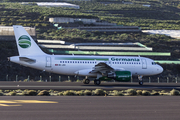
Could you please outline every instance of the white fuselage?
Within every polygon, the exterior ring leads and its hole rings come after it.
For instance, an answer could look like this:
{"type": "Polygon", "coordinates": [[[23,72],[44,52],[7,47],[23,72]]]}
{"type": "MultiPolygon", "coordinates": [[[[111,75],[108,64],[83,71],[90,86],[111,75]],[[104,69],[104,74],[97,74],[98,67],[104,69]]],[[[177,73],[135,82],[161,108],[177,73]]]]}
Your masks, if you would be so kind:
{"type": "Polygon", "coordinates": [[[163,70],[163,68],[155,63],[152,59],[147,58],[143,57],[139,57],[119,56],[88,56],[70,55],[43,55],[39,56],[16,56],[10,57],[10,61],[29,67],[54,73],[66,75],[75,75],[86,76],[95,77],[98,75],[89,73],[98,63],[103,62],[105,63],[116,70],[126,70],[131,72],[133,76],[136,76],[141,75],[146,76],[155,75],[161,73],[163,70]],[[32,59],[36,61],[32,63],[24,61],[20,61],[20,57],[27,57],[30,59],[32,59]]]}

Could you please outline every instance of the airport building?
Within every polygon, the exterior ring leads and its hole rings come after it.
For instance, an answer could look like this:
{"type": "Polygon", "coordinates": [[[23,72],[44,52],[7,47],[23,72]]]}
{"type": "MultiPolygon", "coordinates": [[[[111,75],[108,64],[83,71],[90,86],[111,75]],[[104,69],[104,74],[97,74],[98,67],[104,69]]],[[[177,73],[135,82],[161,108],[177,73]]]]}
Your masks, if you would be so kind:
{"type": "MultiPolygon", "coordinates": [[[[4,40],[9,41],[15,40],[13,27],[11,26],[0,26],[0,40],[4,40]]],[[[36,36],[35,27],[24,27],[27,32],[31,35],[34,40],[36,40],[36,36]]]]}

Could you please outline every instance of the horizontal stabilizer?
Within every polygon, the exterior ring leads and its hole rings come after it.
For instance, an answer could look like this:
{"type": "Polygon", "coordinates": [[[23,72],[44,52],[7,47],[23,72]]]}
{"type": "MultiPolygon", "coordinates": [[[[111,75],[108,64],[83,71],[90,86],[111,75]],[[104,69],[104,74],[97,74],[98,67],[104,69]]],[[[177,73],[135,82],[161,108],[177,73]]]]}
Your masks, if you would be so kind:
{"type": "Polygon", "coordinates": [[[28,62],[30,64],[36,63],[36,60],[35,59],[31,59],[26,57],[19,57],[20,62],[21,61],[28,62]]]}

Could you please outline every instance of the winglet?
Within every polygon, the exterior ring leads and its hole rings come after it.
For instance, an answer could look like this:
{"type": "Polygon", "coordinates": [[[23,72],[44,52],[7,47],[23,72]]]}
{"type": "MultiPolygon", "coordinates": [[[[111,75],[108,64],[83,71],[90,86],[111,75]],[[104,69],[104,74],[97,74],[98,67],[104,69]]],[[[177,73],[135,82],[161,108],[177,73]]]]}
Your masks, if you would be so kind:
{"type": "Polygon", "coordinates": [[[18,50],[20,56],[29,55],[43,55],[45,54],[35,42],[32,38],[22,26],[18,25],[13,25],[14,32],[17,46],[18,50]]]}

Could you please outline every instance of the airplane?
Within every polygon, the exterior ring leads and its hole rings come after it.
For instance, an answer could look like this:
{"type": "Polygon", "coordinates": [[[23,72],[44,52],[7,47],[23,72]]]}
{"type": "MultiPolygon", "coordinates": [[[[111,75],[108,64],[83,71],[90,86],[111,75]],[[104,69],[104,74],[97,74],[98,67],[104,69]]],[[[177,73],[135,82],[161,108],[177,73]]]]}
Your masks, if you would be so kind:
{"type": "Polygon", "coordinates": [[[19,56],[15,56],[9,57],[10,61],[24,66],[49,72],[54,73],[66,75],[82,76],[86,76],[86,77],[83,81],[84,84],[89,84],[90,82],[89,78],[94,78],[94,84],[96,85],[100,85],[102,80],[103,81],[109,81],[113,79],[117,81],[123,82],[127,82],[131,80],[132,76],[138,76],[139,81],[139,85],[143,85],[143,81],[142,77],[147,76],[154,75],[162,73],[163,69],[162,67],[154,62],[154,60],[145,57],[135,56],[91,56],[85,55],[87,56],[81,55],[51,55],[44,53],[32,38],[23,27],[24,26],[17,25],[13,25],[14,32],[17,46],[19,54],[19,56]]]}

